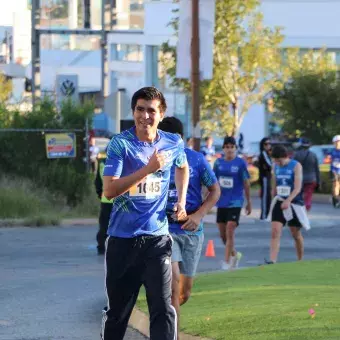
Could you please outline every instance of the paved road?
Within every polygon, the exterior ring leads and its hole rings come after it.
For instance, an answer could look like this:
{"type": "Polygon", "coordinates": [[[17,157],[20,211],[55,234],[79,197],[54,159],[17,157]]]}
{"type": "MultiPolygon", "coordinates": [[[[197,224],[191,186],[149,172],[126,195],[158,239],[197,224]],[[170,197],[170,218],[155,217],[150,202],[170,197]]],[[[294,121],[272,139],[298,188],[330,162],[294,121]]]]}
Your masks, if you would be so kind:
{"type": "MultiPolygon", "coordinates": [[[[97,226],[79,226],[77,227],[17,228],[0,228],[0,340],[7,340],[81,340],[98,340],[101,321],[101,309],[105,304],[103,274],[103,258],[96,255],[94,239],[97,226]]],[[[316,205],[311,217],[313,229],[305,235],[306,259],[327,258],[340,258],[339,244],[340,234],[340,210],[335,210],[327,205],[316,205]]],[[[258,222],[254,217],[244,217],[237,231],[236,247],[244,253],[241,266],[254,266],[263,262],[263,258],[268,255],[270,231],[270,225],[258,222]]],[[[198,271],[219,270],[219,262],[223,257],[224,248],[219,239],[215,224],[206,224],[206,242],[210,239],[215,240],[216,258],[206,258],[202,255],[198,271]]],[[[295,254],[288,230],[284,231],[279,261],[294,261],[295,254]]],[[[125,340],[140,340],[145,338],[130,329],[125,340]]],[[[214,221],[214,215],[209,215],[208,220],[214,221]]],[[[260,214],[255,208],[254,216],[260,214]]]]}
{"type": "MultiPolygon", "coordinates": [[[[340,211],[327,204],[315,204],[309,216],[312,228],[307,232],[303,230],[305,241],[305,259],[311,260],[315,259],[340,258],[340,211]]],[[[243,216],[236,232],[236,248],[244,254],[240,266],[243,267],[256,266],[263,263],[265,257],[269,258],[270,232],[271,234],[270,223],[261,222],[255,217],[260,215],[259,205],[259,201],[255,200],[254,204],[255,208],[251,217],[243,216]]],[[[207,258],[202,255],[199,267],[200,272],[220,269],[220,262],[224,256],[224,246],[220,240],[215,220],[215,215],[208,215],[206,219],[209,223],[205,223],[205,241],[204,248],[209,240],[214,240],[216,258],[207,258]]],[[[295,261],[296,258],[294,244],[287,227],[283,232],[279,257],[279,262],[284,262],[295,261]]]]}
{"type": "MultiPolygon", "coordinates": [[[[95,250],[91,247],[95,231],[94,227],[52,228],[0,228],[0,340],[92,340],[99,339],[101,323],[101,310],[105,305],[103,271],[103,257],[97,257],[95,250]]],[[[141,340],[146,338],[135,331],[129,330],[124,340],[141,340]]]]}

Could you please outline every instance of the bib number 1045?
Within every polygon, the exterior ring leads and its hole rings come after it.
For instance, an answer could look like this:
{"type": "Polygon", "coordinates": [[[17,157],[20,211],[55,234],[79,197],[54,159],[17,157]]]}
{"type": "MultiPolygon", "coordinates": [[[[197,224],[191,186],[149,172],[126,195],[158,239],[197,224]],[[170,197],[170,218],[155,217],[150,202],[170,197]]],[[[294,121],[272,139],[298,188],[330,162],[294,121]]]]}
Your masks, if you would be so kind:
{"type": "Polygon", "coordinates": [[[129,193],[130,197],[136,197],[150,199],[158,197],[161,195],[161,178],[147,177],[141,182],[135,186],[131,188],[129,193]]]}
{"type": "Polygon", "coordinates": [[[149,183],[147,182],[142,182],[137,185],[138,194],[142,195],[151,194],[155,194],[160,193],[160,181],[153,181],[149,183]]]}

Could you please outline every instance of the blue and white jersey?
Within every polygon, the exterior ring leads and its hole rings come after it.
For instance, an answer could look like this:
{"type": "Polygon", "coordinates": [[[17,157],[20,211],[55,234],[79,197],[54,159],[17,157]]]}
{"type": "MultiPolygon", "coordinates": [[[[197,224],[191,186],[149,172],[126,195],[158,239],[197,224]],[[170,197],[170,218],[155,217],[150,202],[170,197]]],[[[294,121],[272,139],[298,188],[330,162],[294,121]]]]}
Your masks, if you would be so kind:
{"type": "Polygon", "coordinates": [[[340,149],[333,149],[331,153],[331,171],[337,173],[335,174],[340,174],[340,149]]]}
{"type": "MultiPolygon", "coordinates": [[[[275,165],[274,170],[276,181],[276,187],[277,195],[284,199],[288,198],[294,189],[295,174],[294,171],[295,168],[298,163],[296,160],[290,160],[288,164],[284,166],[275,165]]],[[[292,203],[300,205],[304,205],[302,190],[293,200],[292,203]]]]}
{"type": "MultiPolygon", "coordinates": [[[[210,187],[216,183],[217,181],[216,177],[210,165],[202,153],[197,152],[185,147],[185,151],[189,167],[190,174],[189,183],[186,200],[186,212],[189,214],[198,210],[202,204],[202,186],[210,187]]],[[[173,210],[174,204],[178,201],[178,197],[175,182],[175,167],[173,166],[171,170],[170,186],[168,196],[167,211],[168,215],[173,214],[173,210]]],[[[186,231],[181,229],[182,224],[173,222],[169,222],[169,229],[171,233],[180,234],[201,234],[203,231],[203,222],[195,232],[186,231]]]]}
{"type": "Polygon", "coordinates": [[[125,238],[130,238],[142,235],[164,235],[168,234],[168,223],[165,210],[169,185],[171,168],[173,164],[178,167],[182,167],[186,162],[186,158],[183,140],[178,135],[158,130],[156,140],[151,143],[140,141],[135,134],[135,126],[113,137],[109,144],[107,154],[107,158],[104,170],[104,176],[117,177],[125,177],[130,175],[147,165],[156,148],[161,152],[165,153],[167,158],[167,162],[161,170],[149,175],[127,192],[114,199],[108,230],[108,235],[125,238]]]}
{"type": "Polygon", "coordinates": [[[242,207],[244,202],[244,181],[250,178],[246,162],[242,158],[236,157],[232,160],[227,160],[223,158],[220,158],[215,161],[214,167],[214,171],[219,182],[221,189],[221,195],[219,200],[217,203],[217,208],[223,208],[242,207]]]}

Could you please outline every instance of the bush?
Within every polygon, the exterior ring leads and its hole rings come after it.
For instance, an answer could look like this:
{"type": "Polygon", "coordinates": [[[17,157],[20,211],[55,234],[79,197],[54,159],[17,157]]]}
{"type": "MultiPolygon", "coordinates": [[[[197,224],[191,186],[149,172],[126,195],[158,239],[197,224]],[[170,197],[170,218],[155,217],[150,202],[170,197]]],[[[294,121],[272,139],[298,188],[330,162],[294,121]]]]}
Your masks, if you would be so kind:
{"type": "MultiPolygon", "coordinates": [[[[84,144],[85,131],[76,133],[76,157],[68,159],[47,159],[45,147],[45,134],[42,132],[4,132],[0,133],[0,172],[4,173],[28,178],[34,181],[40,187],[44,187],[56,193],[65,196],[68,205],[74,206],[83,200],[89,193],[88,189],[92,179],[90,175],[86,173],[86,164],[84,163],[85,153],[85,142],[84,144]]],[[[70,130],[79,129],[84,129],[87,118],[91,127],[91,119],[93,112],[93,107],[92,103],[86,103],[82,105],[76,105],[69,101],[62,104],[60,112],[57,112],[55,104],[51,100],[44,99],[33,111],[24,113],[8,111],[5,107],[0,105],[0,128],[29,129],[66,129],[70,130]]]]}
{"type": "Polygon", "coordinates": [[[71,206],[67,204],[67,201],[63,195],[52,193],[45,188],[41,188],[31,181],[23,178],[10,178],[4,175],[0,180],[0,219],[25,219],[24,225],[34,226],[47,225],[58,225],[61,219],[67,217],[97,217],[99,213],[100,202],[97,197],[93,183],[82,183],[83,190],[88,193],[85,199],[77,202],[71,206]]]}
{"type": "Polygon", "coordinates": [[[51,211],[61,209],[63,202],[61,198],[53,196],[46,190],[39,188],[32,182],[26,179],[11,179],[5,176],[0,179],[0,207],[1,205],[0,214],[0,218],[25,218],[39,215],[43,212],[48,213],[51,211]]]}

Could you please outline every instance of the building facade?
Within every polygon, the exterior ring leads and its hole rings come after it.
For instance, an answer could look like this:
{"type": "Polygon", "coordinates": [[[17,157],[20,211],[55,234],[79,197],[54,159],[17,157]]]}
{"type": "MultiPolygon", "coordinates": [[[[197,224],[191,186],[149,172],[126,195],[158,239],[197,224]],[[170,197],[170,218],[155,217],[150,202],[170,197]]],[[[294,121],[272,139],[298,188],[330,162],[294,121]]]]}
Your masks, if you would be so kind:
{"type": "MultiPolygon", "coordinates": [[[[127,119],[131,118],[129,107],[129,99],[135,90],[143,86],[150,85],[158,86],[165,92],[169,105],[168,115],[177,115],[188,127],[190,123],[190,105],[188,98],[170,85],[170,80],[165,74],[159,62],[161,44],[168,41],[175,46],[177,41],[169,24],[178,5],[169,0],[148,1],[136,0],[116,0],[116,7],[112,28],[120,32],[108,34],[108,56],[109,60],[108,71],[110,92],[114,93],[118,91],[122,92],[122,118],[127,119]]],[[[272,27],[277,26],[283,27],[284,38],[283,47],[296,46],[304,50],[327,48],[336,63],[340,64],[340,27],[337,23],[340,10],[340,2],[335,0],[261,0],[261,6],[265,25],[272,27]]],[[[41,38],[42,49],[47,51],[42,53],[42,87],[53,91],[54,78],[58,72],[80,74],[80,86],[94,90],[100,90],[100,37],[90,37],[46,36],[41,38]],[[63,53],[59,50],[74,50],[63,53]],[[62,56],[66,53],[68,57],[62,56]],[[64,62],[59,57],[64,58],[64,62]]],[[[31,52],[30,45],[30,19],[29,0],[16,0],[11,2],[0,0],[6,4],[0,14],[0,27],[9,27],[12,33],[13,61],[20,60],[23,65],[29,65],[31,52]]],[[[49,1],[41,0],[41,25],[46,27],[68,27],[72,28],[83,27],[85,6],[78,6],[78,0],[55,0],[49,1]]],[[[250,109],[243,122],[241,130],[245,138],[246,147],[259,141],[268,131],[268,117],[265,112],[264,105],[256,105],[250,109]]],[[[92,29],[101,29],[101,0],[90,0],[90,20],[92,29]]]]}

